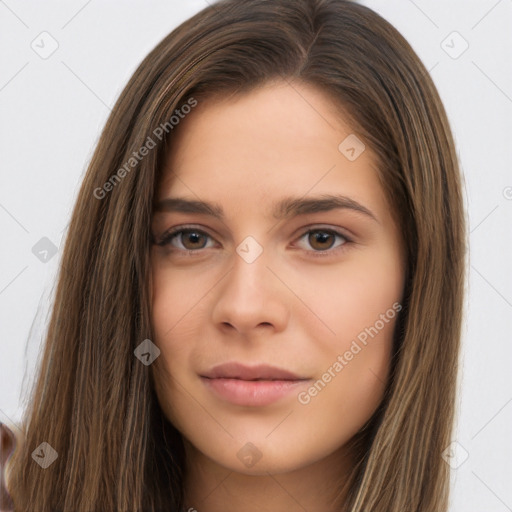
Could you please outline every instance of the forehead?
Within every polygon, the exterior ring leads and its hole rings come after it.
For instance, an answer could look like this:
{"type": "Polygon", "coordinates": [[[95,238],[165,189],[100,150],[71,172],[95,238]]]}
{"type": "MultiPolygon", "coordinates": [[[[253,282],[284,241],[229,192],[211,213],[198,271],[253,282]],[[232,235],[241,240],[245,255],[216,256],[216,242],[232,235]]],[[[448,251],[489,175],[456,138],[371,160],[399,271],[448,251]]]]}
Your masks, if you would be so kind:
{"type": "Polygon", "coordinates": [[[173,136],[163,171],[163,176],[156,198],[161,199],[170,195],[212,199],[225,205],[228,211],[230,204],[238,203],[238,207],[257,208],[267,207],[286,192],[286,196],[298,196],[339,193],[358,201],[371,202],[378,208],[385,199],[378,180],[376,158],[367,146],[356,135],[328,96],[311,85],[279,83],[270,84],[241,95],[199,101],[197,107],[181,121],[173,136]],[[354,146],[355,141],[356,158],[347,158],[347,144],[354,146]]]}

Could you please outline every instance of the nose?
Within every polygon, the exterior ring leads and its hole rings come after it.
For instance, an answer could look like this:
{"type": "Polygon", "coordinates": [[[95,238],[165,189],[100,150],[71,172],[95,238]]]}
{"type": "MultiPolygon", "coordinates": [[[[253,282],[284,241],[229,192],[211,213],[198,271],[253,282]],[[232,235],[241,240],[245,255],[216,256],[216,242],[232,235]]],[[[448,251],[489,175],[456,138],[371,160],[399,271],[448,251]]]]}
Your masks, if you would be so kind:
{"type": "Polygon", "coordinates": [[[248,337],[260,331],[280,332],[284,330],[289,320],[293,294],[282,281],[286,281],[274,267],[278,267],[270,259],[268,251],[264,251],[253,261],[244,258],[236,252],[233,257],[233,265],[215,289],[214,306],[212,313],[212,320],[216,326],[227,334],[231,332],[248,337]]]}

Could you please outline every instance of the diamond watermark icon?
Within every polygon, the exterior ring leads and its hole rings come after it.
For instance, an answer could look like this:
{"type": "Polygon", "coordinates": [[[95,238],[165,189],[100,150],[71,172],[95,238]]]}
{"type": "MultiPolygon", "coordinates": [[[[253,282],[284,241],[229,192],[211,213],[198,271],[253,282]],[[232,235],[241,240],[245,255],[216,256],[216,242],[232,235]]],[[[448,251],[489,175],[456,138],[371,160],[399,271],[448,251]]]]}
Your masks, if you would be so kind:
{"type": "Polygon", "coordinates": [[[255,261],[259,257],[263,251],[263,247],[251,236],[248,236],[237,246],[236,251],[247,263],[251,263],[255,261]]]}
{"type": "Polygon", "coordinates": [[[32,453],[32,459],[36,462],[44,469],[48,468],[58,457],[58,454],[54,448],[47,442],[42,442],[32,453]]]}
{"type": "Polygon", "coordinates": [[[141,343],[140,343],[134,351],[135,356],[145,365],[148,366],[160,355],[160,350],[150,339],[146,339],[141,343]]]}
{"type": "Polygon", "coordinates": [[[459,32],[453,30],[441,43],[441,48],[453,59],[457,59],[469,48],[469,44],[459,32]]]}
{"type": "Polygon", "coordinates": [[[460,443],[454,441],[442,452],[441,456],[445,461],[452,469],[456,469],[462,465],[466,461],[469,456],[469,454],[460,443]]]}
{"type": "Polygon", "coordinates": [[[59,45],[57,41],[51,34],[46,31],[42,31],[31,43],[31,47],[35,53],[37,53],[39,57],[45,60],[47,59],[58,49],[59,45]]]}
{"type": "Polygon", "coordinates": [[[262,458],[262,454],[260,450],[252,443],[248,442],[237,452],[237,456],[244,465],[249,468],[253,466],[262,458]]]}
{"type": "Polygon", "coordinates": [[[365,151],[366,147],[364,143],[354,134],[350,134],[339,144],[338,149],[349,161],[354,161],[365,151]]]}
{"type": "Polygon", "coordinates": [[[46,237],[42,237],[32,248],[32,252],[41,262],[46,263],[57,253],[58,249],[53,242],[46,237]]]}

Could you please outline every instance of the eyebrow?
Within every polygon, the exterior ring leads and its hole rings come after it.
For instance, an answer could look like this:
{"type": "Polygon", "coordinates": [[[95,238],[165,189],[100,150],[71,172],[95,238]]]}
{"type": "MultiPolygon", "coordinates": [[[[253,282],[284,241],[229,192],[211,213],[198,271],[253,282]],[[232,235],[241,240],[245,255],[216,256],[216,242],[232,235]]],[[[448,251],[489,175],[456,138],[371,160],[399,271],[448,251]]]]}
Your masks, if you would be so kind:
{"type": "MultiPolygon", "coordinates": [[[[325,194],[320,196],[307,198],[287,197],[279,201],[275,206],[272,214],[275,219],[286,219],[302,215],[331,211],[337,209],[342,209],[354,211],[363,214],[377,222],[379,222],[376,216],[369,209],[358,202],[346,196],[325,194]]],[[[208,215],[218,219],[224,222],[225,215],[221,205],[214,203],[189,199],[181,197],[170,197],[157,202],[155,208],[155,212],[173,212],[192,213],[208,215]]]]}

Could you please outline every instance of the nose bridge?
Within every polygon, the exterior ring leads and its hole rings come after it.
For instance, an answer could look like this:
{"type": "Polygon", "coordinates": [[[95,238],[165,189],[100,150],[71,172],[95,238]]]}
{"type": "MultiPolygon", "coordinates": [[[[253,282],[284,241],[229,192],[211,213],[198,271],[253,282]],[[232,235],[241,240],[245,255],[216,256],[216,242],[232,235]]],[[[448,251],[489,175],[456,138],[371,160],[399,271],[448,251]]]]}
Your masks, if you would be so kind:
{"type": "Polygon", "coordinates": [[[275,325],[274,327],[281,328],[287,317],[287,299],[283,295],[282,285],[269,269],[268,267],[272,268],[271,256],[272,251],[265,249],[254,237],[248,236],[236,247],[236,252],[233,256],[233,264],[230,270],[223,280],[223,284],[219,289],[219,294],[215,303],[213,319],[215,323],[228,323],[240,331],[251,329],[262,323],[275,325]]]}
{"type": "Polygon", "coordinates": [[[270,250],[264,248],[253,236],[247,236],[236,248],[236,253],[233,259],[233,265],[231,270],[227,277],[230,290],[225,290],[225,293],[235,292],[239,301],[250,300],[254,302],[269,292],[269,276],[271,273],[266,266],[272,265],[269,259],[270,250]]]}

